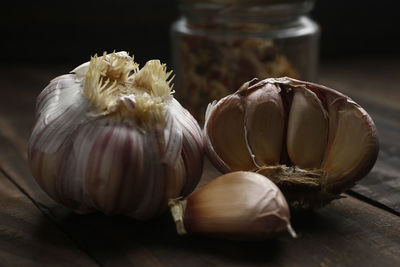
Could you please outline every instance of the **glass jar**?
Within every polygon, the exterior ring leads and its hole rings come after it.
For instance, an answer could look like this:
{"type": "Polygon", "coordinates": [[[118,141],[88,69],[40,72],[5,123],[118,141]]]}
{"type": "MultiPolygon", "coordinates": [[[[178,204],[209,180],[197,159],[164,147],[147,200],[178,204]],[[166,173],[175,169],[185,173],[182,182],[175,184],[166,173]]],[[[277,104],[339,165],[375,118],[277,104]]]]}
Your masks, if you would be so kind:
{"type": "Polygon", "coordinates": [[[245,82],[255,78],[281,77],[286,76],[311,81],[315,80],[318,60],[319,34],[319,26],[307,16],[314,4],[314,0],[186,0],[179,0],[182,17],[171,26],[172,58],[173,68],[176,74],[175,82],[176,96],[187,109],[202,123],[207,104],[237,90],[245,82]]]}

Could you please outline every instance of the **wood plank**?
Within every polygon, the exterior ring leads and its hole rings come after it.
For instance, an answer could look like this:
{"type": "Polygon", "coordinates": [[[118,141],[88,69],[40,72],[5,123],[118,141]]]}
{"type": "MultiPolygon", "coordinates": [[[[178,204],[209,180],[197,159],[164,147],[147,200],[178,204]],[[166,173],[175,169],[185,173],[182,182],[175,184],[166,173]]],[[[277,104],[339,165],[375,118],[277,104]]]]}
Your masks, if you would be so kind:
{"type": "Polygon", "coordinates": [[[400,83],[400,77],[397,72],[400,68],[400,61],[395,58],[390,59],[385,59],[363,60],[359,59],[355,61],[350,60],[344,64],[343,60],[333,61],[322,66],[321,75],[321,83],[325,84],[341,91],[348,95],[366,109],[373,119],[377,127],[380,143],[380,152],[375,166],[367,176],[358,182],[356,186],[351,190],[362,196],[379,203],[400,214],[400,145],[399,141],[400,133],[400,92],[397,87],[400,83]]]}
{"type": "Polygon", "coordinates": [[[40,204],[51,202],[51,200],[39,187],[30,174],[29,168],[26,162],[27,157],[26,153],[27,149],[27,144],[33,125],[35,105],[36,98],[41,91],[55,75],[61,75],[68,70],[64,68],[38,68],[21,65],[13,65],[5,67],[3,65],[0,69],[3,76],[1,76],[0,105],[0,166],[8,173],[13,174],[16,183],[36,201],[40,204]]]}
{"type": "MultiPolygon", "coordinates": [[[[178,236],[169,214],[148,222],[142,222],[123,217],[107,217],[100,214],[82,215],[75,214],[56,204],[46,203],[46,208],[41,207],[42,212],[52,217],[63,230],[76,242],[105,266],[121,265],[160,266],[199,266],[210,265],[233,266],[257,266],[267,264],[273,266],[288,266],[305,265],[309,266],[324,265],[357,266],[368,264],[375,265],[394,266],[400,264],[400,222],[399,217],[350,197],[337,201],[318,211],[310,213],[298,214],[294,216],[293,225],[300,235],[299,239],[292,239],[286,235],[278,239],[264,242],[250,243],[219,240],[196,236],[178,236]]],[[[207,162],[203,178],[203,183],[219,173],[207,162]]]]}
{"type": "MultiPolygon", "coordinates": [[[[201,266],[210,265],[233,266],[257,266],[261,265],[282,266],[320,266],[329,265],[350,266],[371,265],[394,266],[400,265],[400,220],[397,216],[351,197],[339,200],[316,212],[293,215],[293,225],[301,237],[292,239],[285,235],[275,240],[252,243],[219,240],[196,236],[178,236],[169,214],[148,222],[142,222],[123,217],[107,217],[100,214],[77,215],[62,207],[47,197],[34,182],[26,162],[25,148],[32,117],[30,99],[35,93],[22,88],[26,105],[22,107],[15,107],[10,103],[7,108],[10,116],[0,107],[4,127],[0,127],[0,166],[9,177],[28,195],[43,214],[42,218],[51,217],[55,224],[40,229],[43,236],[52,236],[52,228],[57,227],[67,234],[66,240],[70,238],[104,266],[118,265],[157,266],[201,266]]],[[[201,184],[220,174],[207,161],[201,184]]],[[[30,263],[25,254],[12,258],[9,251],[1,251],[0,257],[9,257],[10,262],[22,259],[18,263],[30,263]]],[[[27,79],[26,83],[40,84],[41,78],[35,81],[35,76],[27,79]]],[[[6,99],[11,102],[14,97],[10,93],[6,99]]],[[[34,218],[28,217],[27,223],[35,222],[34,218]]],[[[4,221],[8,228],[14,221],[4,221]]],[[[2,236],[0,242],[6,242],[7,238],[2,236]]],[[[27,234],[37,233],[28,229],[27,234]]],[[[24,81],[18,86],[25,87],[24,81]]],[[[3,218],[0,214],[0,225],[3,218]]],[[[13,255],[17,254],[14,249],[13,255]]]]}
{"type": "Polygon", "coordinates": [[[97,266],[94,260],[77,248],[73,242],[49,220],[49,218],[37,209],[29,199],[24,195],[0,172],[0,252],[1,266],[49,266],[53,265],[66,266],[97,266]]]}
{"type": "MultiPolygon", "coordinates": [[[[398,193],[400,188],[400,145],[398,141],[400,129],[400,94],[397,86],[400,82],[397,70],[400,69],[400,61],[393,59],[383,59],[365,60],[359,59],[357,60],[347,60],[344,65],[344,60],[332,61],[322,65],[320,79],[321,83],[342,91],[352,97],[368,111],[376,123],[380,139],[380,152],[376,163],[370,174],[361,180],[353,189],[356,193],[379,203],[400,214],[400,197],[398,193]]],[[[0,129],[25,157],[26,143],[32,127],[35,98],[51,79],[58,75],[68,72],[72,67],[61,66],[49,68],[36,68],[19,65],[0,69],[4,75],[1,79],[1,85],[8,90],[0,90],[0,97],[2,104],[0,108],[0,129]]],[[[30,182],[30,187],[36,185],[30,182]]]]}
{"type": "MultiPolygon", "coordinates": [[[[191,236],[180,237],[176,235],[175,229],[169,214],[151,222],[140,222],[121,217],[108,218],[98,214],[83,216],[67,213],[63,214],[52,212],[56,219],[67,231],[75,234],[74,238],[79,239],[103,264],[110,265],[127,263],[131,264],[146,265],[150,262],[165,266],[189,265],[254,266],[267,264],[273,266],[292,266],[297,264],[309,266],[322,265],[358,266],[369,265],[397,266],[400,262],[400,221],[398,217],[348,196],[316,212],[294,215],[293,225],[300,236],[298,239],[292,239],[286,235],[276,240],[256,243],[236,242],[210,239],[205,237],[191,236]],[[108,255],[101,254],[107,246],[108,255]],[[111,245],[99,246],[101,241],[111,245]]],[[[208,163],[203,180],[209,179],[215,171],[208,163]]]]}

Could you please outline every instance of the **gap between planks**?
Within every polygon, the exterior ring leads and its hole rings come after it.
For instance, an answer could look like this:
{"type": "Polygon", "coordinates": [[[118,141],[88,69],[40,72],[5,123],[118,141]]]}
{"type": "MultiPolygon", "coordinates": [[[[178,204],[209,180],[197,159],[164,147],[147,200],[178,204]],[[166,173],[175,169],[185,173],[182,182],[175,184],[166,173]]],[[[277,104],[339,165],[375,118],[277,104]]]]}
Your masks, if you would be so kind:
{"type": "Polygon", "coordinates": [[[99,266],[103,266],[101,262],[100,263],[96,257],[95,257],[83,247],[66,231],[63,228],[51,214],[51,211],[44,205],[42,205],[38,202],[15,181],[2,167],[0,164],[0,174],[1,174],[18,190],[30,201],[31,201],[34,207],[35,207],[62,233],[73,242],[76,248],[85,254],[99,266]]]}

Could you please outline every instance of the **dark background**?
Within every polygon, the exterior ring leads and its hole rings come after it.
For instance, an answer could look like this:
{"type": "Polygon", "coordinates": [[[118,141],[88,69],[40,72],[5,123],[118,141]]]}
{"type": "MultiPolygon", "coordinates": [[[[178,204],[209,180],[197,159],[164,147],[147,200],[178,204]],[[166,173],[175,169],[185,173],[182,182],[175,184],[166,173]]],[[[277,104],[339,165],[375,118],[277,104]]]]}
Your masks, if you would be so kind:
{"type": "MultiPolygon", "coordinates": [[[[0,20],[1,44],[1,64],[66,64],[71,67],[88,60],[91,55],[105,51],[109,52],[123,50],[129,51],[141,65],[150,58],[158,58],[165,62],[169,62],[170,56],[169,29],[171,23],[179,17],[179,11],[175,1],[157,1],[153,0],[139,1],[125,1],[121,0],[109,1],[80,1],[73,0],[69,1],[14,1],[2,7],[0,20]]],[[[400,21],[398,11],[393,5],[396,1],[383,0],[379,1],[317,0],[316,5],[310,16],[320,24],[322,29],[321,48],[321,57],[323,61],[334,58],[375,57],[399,57],[400,37],[398,25],[400,21]]]]}

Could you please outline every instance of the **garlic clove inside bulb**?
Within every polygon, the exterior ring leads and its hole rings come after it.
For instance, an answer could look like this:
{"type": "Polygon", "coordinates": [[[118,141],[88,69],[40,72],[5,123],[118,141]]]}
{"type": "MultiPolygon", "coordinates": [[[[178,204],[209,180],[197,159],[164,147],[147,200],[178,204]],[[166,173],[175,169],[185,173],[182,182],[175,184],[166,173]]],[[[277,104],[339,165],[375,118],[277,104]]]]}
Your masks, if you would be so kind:
{"type": "Polygon", "coordinates": [[[346,177],[353,177],[360,178],[366,174],[365,166],[372,166],[375,161],[378,150],[378,140],[376,135],[376,131],[370,131],[375,128],[373,122],[366,112],[355,103],[350,101],[339,100],[336,104],[338,108],[336,112],[336,118],[335,127],[331,130],[335,133],[331,137],[330,145],[322,166],[322,170],[327,173],[326,178],[330,185],[339,184],[335,186],[345,187],[355,182],[353,181],[348,181],[346,177]]]}
{"type": "Polygon", "coordinates": [[[280,89],[278,86],[271,84],[266,84],[253,91],[246,97],[246,111],[245,128],[249,147],[258,165],[267,165],[278,164],[280,160],[283,142],[284,132],[284,126],[285,117],[282,100],[280,96],[280,89]],[[250,132],[246,129],[255,129],[250,132]]]}
{"type": "Polygon", "coordinates": [[[320,168],[325,151],[328,139],[328,117],[323,105],[316,95],[316,94],[304,87],[299,87],[295,89],[290,109],[288,121],[287,138],[286,142],[288,154],[293,164],[301,168],[320,168]]]}
{"type": "Polygon", "coordinates": [[[200,234],[231,239],[250,240],[267,239],[275,236],[279,233],[287,230],[294,236],[296,236],[290,225],[290,214],[288,205],[283,195],[277,186],[262,175],[251,172],[247,172],[240,171],[226,174],[215,179],[183,200],[170,200],[169,204],[171,209],[172,214],[177,225],[178,233],[183,234],[187,233],[200,234]]]}
{"type": "Polygon", "coordinates": [[[203,164],[203,138],[201,130],[195,119],[172,97],[171,72],[167,72],[165,65],[156,60],[149,61],[141,69],[125,51],[92,57],[90,61],[79,66],[71,73],[53,79],[38,97],[36,108],[36,122],[29,141],[28,159],[33,176],[44,191],[55,200],[77,212],[84,213],[98,210],[106,214],[123,214],[139,219],[146,219],[159,215],[168,209],[168,199],[189,194],[196,186],[201,176],[203,164]]]}
{"type": "MultiPolygon", "coordinates": [[[[348,97],[335,90],[316,84],[284,77],[267,79],[242,87],[235,93],[226,97],[225,99],[235,98],[238,103],[245,103],[242,117],[232,115],[223,112],[231,109],[229,102],[220,101],[214,103],[219,109],[210,109],[207,114],[205,128],[205,142],[207,147],[206,152],[213,163],[218,159],[216,166],[220,171],[225,172],[230,170],[230,163],[235,161],[235,153],[223,154],[213,149],[229,132],[214,131],[215,125],[207,123],[216,117],[223,118],[220,123],[228,121],[232,124],[236,123],[244,126],[247,149],[252,157],[255,165],[254,169],[244,168],[243,164],[241,170],[251,170],[266,176],[276,183],[281,189],[292,206],[301,207],[319,207],[325,205],[368,173],[376,161],[379,149],[379,144],[376,128],[371,118],[365,110],[348,97]]],[[[235,136],[232,134],[230,143],[234,143],[235,136]]],[[[241,166],[236,162],[235,169],[241,166]]]]}
{"type": "MultiPolygon", "coordinates": [[[[210,149],[214,150],[216,154],[223,158],[225,162],[222,167],[227,166],[226,171],[245,170],[251,170],[255,168],[254,163],[248,148],[246,140],[244,104],[239,96],[234,95],[221,99],[220,103],[214,106],[210,106],[209,110],[213,109],[213,114],[217,114],[212,119],[208,120],[205,126],[205,129],[213,129],[213,131],[205,131],[205,134],[213,145],[210,149]]],[[[218,158],[214,160],[218,163],[218,158]]]]}

